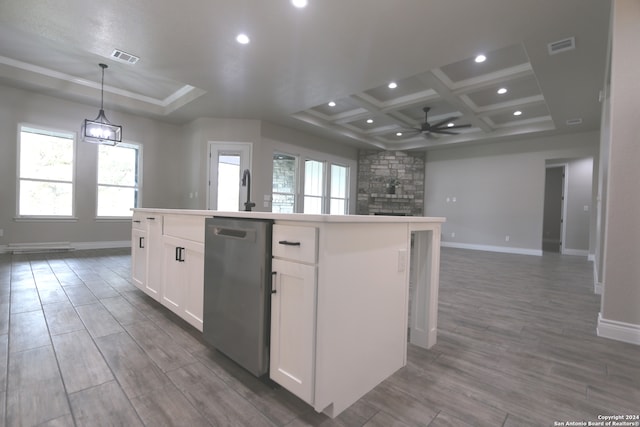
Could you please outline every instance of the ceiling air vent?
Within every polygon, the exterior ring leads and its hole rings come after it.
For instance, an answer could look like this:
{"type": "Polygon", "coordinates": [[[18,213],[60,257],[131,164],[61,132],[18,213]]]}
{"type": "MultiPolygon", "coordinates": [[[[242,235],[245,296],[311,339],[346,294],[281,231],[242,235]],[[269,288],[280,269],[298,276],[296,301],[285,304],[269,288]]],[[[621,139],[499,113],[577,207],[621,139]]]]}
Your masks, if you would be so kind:
{"type": "Polygon", "coordinates": [[[548,48],[549,55],[553,55],[562,52],[575,49],[575,37],[572,37],[549,43],[548,48]]]}
{"type": "Polygon", "coordinates": [[[140,58],[131,54],[125,52],[117,49],[115,49],[111,55],[112,58],[121,62],[124,62],[130,64],[136,64],[140,58]]]}
{"type": "Polygon", "coordinates": [[[566,125],[569,126],[577,125],[582,124],[582,119],[580,118],[572,118],[574,119],[570,119],[566,120],[566,125]]]}

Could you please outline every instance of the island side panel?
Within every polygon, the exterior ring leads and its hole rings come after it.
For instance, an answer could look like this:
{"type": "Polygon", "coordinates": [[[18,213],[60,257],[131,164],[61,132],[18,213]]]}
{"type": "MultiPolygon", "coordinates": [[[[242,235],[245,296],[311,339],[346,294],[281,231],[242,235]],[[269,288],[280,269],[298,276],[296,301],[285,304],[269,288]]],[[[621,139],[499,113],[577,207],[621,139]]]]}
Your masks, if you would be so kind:
{"type": "Polygon", "coordinates": [[[377,224],[355,223],[329,223],[320,225],[318,285],[315,409],[334,417],[349,406],[406,363],[408,296],[408,258],[410,243],[406,224],[400,223],[377,224]]]}
{"type": "Polygon", "coordinates": [[[414,286],[414,292],[412,301],[410,325],[410,343],[428,349],[435,345],[437,337],[438,294],[439,286],[440,251],[441,224],[426,224],[422,226],[412,225],[414,240],[410,258],[411,262],[411,282],[414,286]]]}

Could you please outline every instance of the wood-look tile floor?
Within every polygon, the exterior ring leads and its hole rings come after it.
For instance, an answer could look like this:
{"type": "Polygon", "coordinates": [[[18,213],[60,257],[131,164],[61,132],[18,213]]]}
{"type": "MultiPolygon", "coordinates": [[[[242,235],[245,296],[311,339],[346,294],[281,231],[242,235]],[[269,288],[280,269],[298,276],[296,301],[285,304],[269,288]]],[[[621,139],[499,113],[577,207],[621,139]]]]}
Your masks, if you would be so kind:
{"type": "Polygon", "coordinates": [[[592,264],[581,258],[550,255],[535,257],[443,249],[442,256],[438,343],[429,351],[409,345],[409,363],[334,420],[316,412],[282,388],[273,388],[255,379],[204,343],[197,332],[130,284],[130,256],[127,250],[80,251],[66,254],[0,255],[0,426],[368,426],[541,426],[568,421],[596,421],[599,415],[640,414],[640,347],[594,336],[600,298],[592,293],[592,264]]]}

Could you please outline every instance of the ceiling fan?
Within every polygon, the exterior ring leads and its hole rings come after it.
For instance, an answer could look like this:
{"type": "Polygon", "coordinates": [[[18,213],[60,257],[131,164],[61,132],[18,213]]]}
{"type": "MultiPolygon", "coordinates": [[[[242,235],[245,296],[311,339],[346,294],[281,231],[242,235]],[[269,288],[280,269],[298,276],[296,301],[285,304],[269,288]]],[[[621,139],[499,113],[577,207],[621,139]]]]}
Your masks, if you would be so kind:
{"type": "Polygon", "coordinates": [[[471,127],[471,124],[449,125],[454,123],[452,122],[456,120],[460,117],[452,116],[431,125],[428,121],[428,112],[430,111],[430,107],[424,107],[423,110],[425,114],[425,120],[419,128],[413,128],[410,130],[425,135],[425,138],[431,134],[438,134],[457,135],[459,132],[453,132],[452,129],[466,128],[471,127]]]}

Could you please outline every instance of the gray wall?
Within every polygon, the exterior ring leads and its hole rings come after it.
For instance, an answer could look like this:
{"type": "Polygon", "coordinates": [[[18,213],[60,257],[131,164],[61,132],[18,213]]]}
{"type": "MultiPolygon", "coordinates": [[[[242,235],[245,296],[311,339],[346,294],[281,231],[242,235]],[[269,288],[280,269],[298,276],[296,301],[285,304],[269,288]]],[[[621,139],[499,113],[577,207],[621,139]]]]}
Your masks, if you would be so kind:
{"type": "Polygon", "coordinates": [[[609,332],[618,332],[631,342],[640,343],[640,228],[638,221],[640,214],[640,140],[638,130],[640,119],[640,57],[637,53],[637,42],[640,38],[640,2],[633,0],[615,0],[613,4],[610,107],[607,112],[610,121],[608,142],[609,165],[606,178],[606,211],[603,260],[602,318],[608,321],[620,322],[609,326],[609,332]]]}
{"type": "MultiPolygon", "coordinates": [[[[97,147],[92,144],[77,142],[76,161],[76,203],[75,210],[77,222],[54,222],[48,221],[16,222],[16,185],[17,135],[19,122],[79,133],[82,120],[97,116],[98,107],[62,100],[28,91],[11,88],[0,85],[0,228],[4,230],[4,236],[0,238],[0,246],[12,243],[57,242],[87,243],[96,242],[121,242],[130,240],[130,221],[102,222],[95,220],[97,147]]],[[[178,171],[188,168],[181,147],[183,138],[181,127],[127,114],[120,114],[107,111],[107,115],[113,122],[123,125],[123,135],[125,140],[142,144],[144,156],[142,205],[166,207],[181,204],[182,175],[178,171]]]]}
{"type": "MultiPolygon", "coordinates": [[[[351,167],[350,186],[350,193],[355,197],[355,187],[357,166],[357,151],[353,148],[295,130],[256,120],[209,118],[202,118],[189,123],[185,128],[185,138],[189,145],[188,161],[191,165],[187,192],[198,191],[199,198],[188,199],[185,208],[205,209],[207,205],[208,147],[209,142],[252,142],[252,197],[256,204],[255,211],[271,211],[271,207],[263,207],[264,197],[272,194],[273,153],[278,152],[300,156],[302,161],[305,157],[316,159],[332,161],[344,164],[351,167]]],[[[355,198],[350,207],[352,213],[355,212],[355,198]]]]}
{"type": "Polygon", "coordinates": [[[578,184],[570,182],[569,194],[574,193],[576,199],[567,219],[573,226],[567,226],[567,248],[594,253],[589,242],[590,229],[595,226],[595,210],[590,208],[593,204],[592,178],[584,174],[584,166],[598,156],[598,132],[585,133],[474,146],[470,145],[435,150],[427,152],[425,184],[425,215],[430,216],[445,216],[447,220],[443,227],[442,241],[448,245],[521,253],[539,254],[541,250],[544,203],[545,164],[549,160],[586,160],[575,163],[575,179],[581,178],[578,184]],[[583,205],[589,205],[589,211],[585,214],[583,205]],[[580,206],[581,212],[577,213],[573,206],[580,206]]]}

